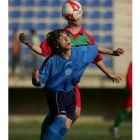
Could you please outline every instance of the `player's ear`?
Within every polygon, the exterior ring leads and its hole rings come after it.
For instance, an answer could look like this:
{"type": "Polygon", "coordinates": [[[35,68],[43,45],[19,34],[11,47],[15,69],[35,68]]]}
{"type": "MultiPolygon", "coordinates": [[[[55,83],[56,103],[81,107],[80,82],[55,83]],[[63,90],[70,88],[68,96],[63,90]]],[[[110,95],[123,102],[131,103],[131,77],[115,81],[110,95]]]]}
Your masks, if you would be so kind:
{"type": "Polygon", "coordinates": [[[55,43],[55,48],[58,49],[59,47],[59,43],[58,45],[57,39],[55,43]]]}

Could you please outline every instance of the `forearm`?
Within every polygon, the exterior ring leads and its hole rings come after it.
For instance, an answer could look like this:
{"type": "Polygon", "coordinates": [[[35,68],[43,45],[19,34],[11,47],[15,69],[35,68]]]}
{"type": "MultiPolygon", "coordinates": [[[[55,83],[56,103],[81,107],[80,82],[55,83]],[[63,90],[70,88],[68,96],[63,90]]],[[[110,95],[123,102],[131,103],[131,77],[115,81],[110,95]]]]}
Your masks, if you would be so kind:
{"type": "Polygon", "coordinates": [[[113,82],[114,84],[114,82],[119,83],[121,79],[121,77],[112,73],[104,64],[102,61],[98,61],[100,62],[96,63],[97,67],[106,74],[106,76],[112,80],[113,82]]]}
{"type": "Polygon", "coordinates": [[[108,76],[112,75],[111,74],[110,70],[108,69],[102,61],[100,61],[96,63],[96,66],[104,73],[108,76]]]}
{"type": "Polygon", "coordinates": [[[104,54],[113,55],[114,54],[114,50],[111,50],[107,48],[99,46],[98,49],[100,53],[104,54]]]}
{"type": "Polygon", "coordinates": [[[42,55],[42,48],[41,50],[40,45],[35,44],[27,39],[26,35],[24,33],[20,33],[19,35],[19,39],[22,43],[26,45],[32,50],[36,53],[42,55]]]}
{"type": "Polygon", "coordinates": [[[39,83],[39,77],[32,77],[32,84],[35,86],[41,86],[39,83]]]}
{"type": "Polygon", "coordinates": [[[42,48],[41,50],[40,45],[32,43],[33,42],[29,42],[24,45],[26,45],[32,50],[36,53],[40,55],[42,55],[42,48]]]}

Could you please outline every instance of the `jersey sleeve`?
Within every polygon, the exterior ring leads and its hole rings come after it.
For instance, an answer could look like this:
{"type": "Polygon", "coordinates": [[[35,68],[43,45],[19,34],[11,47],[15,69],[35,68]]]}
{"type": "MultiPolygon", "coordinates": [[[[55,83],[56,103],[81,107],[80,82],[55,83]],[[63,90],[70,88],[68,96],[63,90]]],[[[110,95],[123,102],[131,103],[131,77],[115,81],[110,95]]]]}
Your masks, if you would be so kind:
{"type": "Polygon", "coordinates": [[[52,57],[47,57],[43,63],[40,69],[39,70],[40,76],[39,77],[39,81],[38,85],[42,86],[40,85],[42,85],[48,80],[50,68],[51,66],[51,61],[48,60],[52,57]]]}
{"type": "Polygon", "coordinates": [[[97,56],[96,57],[93,61],[92,63],[96,64],[98,62],[102,60],[103,60],[102,54],[98,52],[97,56]]]}
{"type": "Polygon", "coordinates": [[[41,41],[40,47],[42,50],[42,55],[45,57],[51,54],[52,52],[50,46],[48,44],[48,39],[45,39],[42,43],[41,41]]]}
{"type": "MultiPolygon", "coordinates": [[[[102,60],[103,60],[102,54],[98,52],[98,54],[92,63],[96,63],[102,60]]],[[[95,43],[95,39],[90,35],[86,32],[85,32],[89,40],[91,45],[94,45],[95,43]]]]}
{"type": "MultiPolygon", "coordinates": [[[[97,45],[90,45],[90,47],[83,47],[84,52],[85,51],[83,55],[84,56],[80,56],[83,57],[85,63],[92,63],[95,58],[96,57],[98,53],[98,49],[97,45]]],[[[82,59],[82,58],[81,57],[81,59],[82,59]]]]}

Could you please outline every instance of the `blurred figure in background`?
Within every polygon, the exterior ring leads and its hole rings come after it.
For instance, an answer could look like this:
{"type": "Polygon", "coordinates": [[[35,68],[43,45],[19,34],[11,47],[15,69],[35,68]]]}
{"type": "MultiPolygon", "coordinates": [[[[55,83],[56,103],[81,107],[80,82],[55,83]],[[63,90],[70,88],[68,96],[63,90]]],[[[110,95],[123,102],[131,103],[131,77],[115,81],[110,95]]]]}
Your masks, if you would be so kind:
{"type": "MultiPolygon", "coordinates": [[[[36,69],[37,68],[37,64],[38,56],[32,51],[30,51],[31,56],[30,54],[31,58],[31,65],[32,63],[31,67],[32,65],[32,69],[36,69]]],[[[40,40],[38,36],[37,37],[35,29],[31,29],[30,32],[31,38],[31,42],[33,42],[35,44],[40,44],[40,40]]]]}
{"type": "Polygon", "coordinates": [[[110,127],[110,130],[109,130],[112,136],[117,137],[119,137],[118,130],[122,122],[126,117],[132,110],[132,61],[129,66],[126,78],[127,85],[126,86],[127,91],[127,95],[125,100],[124,109],[120,112],[115,120],[114,125],[110,127]]]}
{"type": "Polygon", "coordinates": [[[20,43],[18,37],[18,31],[17,30],[13,30],[12,32],[13,36],[12,44],[11,48],[12,46],[12,70],[10,76],[13,76],[11,77],[16,76],[16,70],[18,65],[19,67],[20,63],[20,56],[21,48],[20,43]]]}

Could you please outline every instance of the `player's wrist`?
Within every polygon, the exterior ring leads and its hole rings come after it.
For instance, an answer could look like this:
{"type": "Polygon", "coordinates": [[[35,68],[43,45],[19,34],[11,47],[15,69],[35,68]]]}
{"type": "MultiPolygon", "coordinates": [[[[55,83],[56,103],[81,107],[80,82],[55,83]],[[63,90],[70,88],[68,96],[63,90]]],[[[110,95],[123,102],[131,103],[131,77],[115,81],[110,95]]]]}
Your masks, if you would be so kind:
{"type": "Polygon", "coordinates": [[[111,78],[113,74],[109,71],[106,73],[107,77],[111,78]]]}
{"type": "Polygon", "coordinates": [[[33,45],[33,43],[28,41],[28,42],[25,43],[25,46],[26,44],[29,48],[33,48],[34,43],[33,45]]]}
{"type": "Polygon", "coordinates": [[[116,50],[112,50],[111,56],[112,55],[116,56],[116,50]]]}

